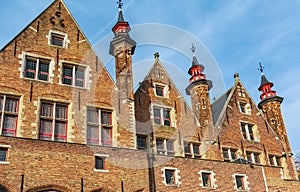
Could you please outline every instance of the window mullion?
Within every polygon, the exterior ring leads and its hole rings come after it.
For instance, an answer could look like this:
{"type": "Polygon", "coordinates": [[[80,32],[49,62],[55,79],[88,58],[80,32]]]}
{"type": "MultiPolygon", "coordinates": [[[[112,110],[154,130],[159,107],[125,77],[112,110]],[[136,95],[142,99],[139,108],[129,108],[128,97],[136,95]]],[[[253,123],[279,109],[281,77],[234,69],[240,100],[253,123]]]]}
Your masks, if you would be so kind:
{"type": "Polygon", "coordinates": [[[102,145],[102,136],[101,138],[102,134],[102,122],[101,124],[102,121],[101,116],[101,112],[102,112],[100,108],[98,111],[98,117],[99,121],[98,124],[99,122],[98,131],[99,145],[102,145]]]}
{"type": "Polygon", "coordinates": [[[53,117],[52,124],[52,133],[51,140],[54,140],[55,128],[55,118],[56,114],[55,116],[56,112],[56,103],[54,103],[53,106],[53,112],[52,119],[53,117]]]}
{"type": "Polygon", "coordinates": [[[39,73],[39,60],[37,57],[36,64],[36,70],[35,79],[38,79],[39,73]]]}
{"type": "Polygon", "coordinates": [[[76,79],[75,74],[76,76],[75,70],[76,72],[75,68],[76,69],[74,64],[72,71],[72,77],[73,75],[72,80],[72,86],[75,86],[76,82],[75,84],[76,79]]]}

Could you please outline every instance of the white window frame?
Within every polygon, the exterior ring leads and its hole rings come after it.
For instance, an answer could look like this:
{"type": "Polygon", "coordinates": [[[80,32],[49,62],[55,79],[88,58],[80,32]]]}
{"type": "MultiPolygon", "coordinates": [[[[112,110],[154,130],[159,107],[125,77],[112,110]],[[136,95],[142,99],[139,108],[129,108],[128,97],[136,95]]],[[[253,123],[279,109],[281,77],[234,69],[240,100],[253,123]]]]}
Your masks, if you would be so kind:
{"type": "Polygon", "coordinates": [[[271,166],[276,166],[281,167],[282,165],[281,159],[279,155],[268,154],[268,159],[270,167],[271,166]],[[271,157],[273,161],[273,165],[271,165],[270,161],[270,157],[271,157]],[[278,165],[277,160],[278,157],[281,165],[278,165]]]}
{"type": "Polygon", "coordinates": [[[59,79],[59,83],[60,85],[73,87],[81,89],[87,89],[91,88],[88,86],[90,85],[89,80],[89,74],[90,68],[89,66],[85,64],[81,64],[68,61],[62,60],[60,62],[59,60],[60,74],[59,79]],[[64,66],[68,66],[72,67],[72,85],[66,84],[63,83],[63,72],[64,66]],[[84,82],[83,87],[77,86],[76,85],[76,67],[79,68],[83,68],[84,70],[84,82]]]}
{"type": "Polygon", "coordinates": [[[236,160],[234,159],[232,159],[232,153],[234,153],[236,157],[236,159],[238,158],[237,153],[238,150],[234,148],[228,147],[222,147],[222,155],[224,160],[226,161],[227,160],[231,160],[229,161],[236,160]],[[228,154],[228,157],[230,158],[226,159],[228,158],[224,158],[223,150],[226,150],[228,154]]]}
{"type": "Polygon", "coordinates": [[[240,122],[240,129],[243,139],[245,139],[243,135],[242,126],[243,123],[245,125],[246,137],[247,137],[246,140],[250,141],[258,141],[257,139],[257,135],[255,133],[255,125],[247,122],[240,122]],[[252,129],[253,139],[253,140],[250,138],[249,125],[250,125],[252,129]]]}
{"type": "Polygon", "coordinates": [[[16,126],[15,133],[14,137],[17,136],[18,127],[19,123],[20,103],[20,98],[19,96],[4,94],[0,93],[0,97],[3,97],[2,105],[3,103],[2,109],[0,109],[0,135],[4,134],[3,133],[4,119],[6,115],[8,116],[12,116],[16,117],[16,126]],[[5,111],[5,107],[7,98],[9,98],[13,99],[18,100],[18,102],[16,112],[5,111]]]}
{"type": "Polygon", "coordinates": [[[250,152],[251,158],[250,162],[256,164],[261,164],[261,153],[260,152],[246,151],[246,157],[248,152],[248,155],[250,152]],[[259,162],[257,162],[259,163],[255,162],[255,158],[254,155],[257,154],[258,156],[259,162]]]}
{"type": "Polygon", "coordinates": [[[153,88],[155,96],[159,97],[168,98],[168,88],[169,90],[168,85],[160,83],[154,83],[154,88],[153,88]],[[156,89],[158,86],[161,87],[163,87],[163,95],[162,96],[158,95],[157,96],[156,89]]]}
{"type": "Polygon", "coordinates": [[[215,189],[217,188],[215,176],[216,175],[213,171],[205,170],[201,170],[197,173],[200,175],[199,178],[200,182],[200,186],[203,188],[210,189],[215,189]],[[204,173],[209,174],[210,176],[210,178],[211,186],[207,187],[208,186],[203,186],[203,182],[202,175],[204,173]]]}
{"type": "Polygon", "coordinates": [[[9,151],[11,147],[10,145],[0,145],[0,148],[5,149],[7,150],[6,155],[6,160],[4,161],[0,161],[0,164],[8,165],[11,163],[8,161],[9,157],[8,159],[9,153],[9,151]]]}
{"type": "Polygon", "coordinates": [[[48,36],[47,34],[46,37],[48,40],[48,45],[56,47],[64,48],[68,48],[68,43],[69,45],[70,41],[68,38],[68,34],[64,33],[64,32],[53,30],[49,30],[48,36]],[[52,43],[52,34],[60,36],[64,37],[63,38],[63,44],[62,46],[54,45],[52,43]]]}
{"type": "Polygon", "coordinates": [[[20,78],[21,78],[38,81],[40,82],[49,83],[49,82],[53,83],[53,79],[54,75],[53,73],[54,67],[54,62],[55,64],[54,58],[42,56],[39,55],[26,52],[22,52],[22,61],[20,61],[22,66],[21,65],[20,72],[20,78]],[[39,71],[39,61],[42,60],[47,60],[49,61],[49,65],[48,80],[46,81],[38,79],[39,71]],[[36,71],[35,78],[32,78],[26,77],[26,64],[27,58],[32,58],[37,60],[36,69],[36,71]]]}
{"type": "Polygon", "coordinates": [[[165,126],[174,127],[172,120],[172,116],[171,114],[172,108],[170,107],[166,107],[157,105],[153,105],[152,108],[153,119],[153,123],[154,125],[158,125],[165,126]],[[165,125],[164,122],[164,110],[168,110],[169,111],[170,119],[169,117],[170,121],[170,125],[165,125]],[[156,124],[155,122],[155,118],[154,109],[159,109],[160,111],[160,124],[156,124]]]}
{"type": "Polygon", "coordinates": [[[104,162],[104,169],[96,169],[96,167],[94,167],[94,171],[97,172],[102,172],[106,173],[104,172],[109,172],[109,168],[108,170],[106,166],[107,166],[107,162],[109,155],[107,154],[94,154],[94,160],[96,161],[97,156],[99,158],[103,158],[104,160],[103,164],[104,162]]]}
{"type": "Polygon", "coordinates": [[[188,145],[190,149],[190,153],[186,153],[185,150],[185,148],[184,150],[185,156],[189,156],[187,157],[191,156],[193,158],[202,156],[200,154],[200,143],[193,142],[189,142],[185,141],[184,144],[184,148],[185,146],[186,143],[188,145]],[[197,144],[198,148],[199,154],[195,154],[194,149],[194,145],[196,146],[197,144]]]}
{"type": "Polygon", "coordinates": [[[175,153],[175,140],[171,139],[160,138],[156,138],[155,141],[157,154],[166,155],[174,155],[175,153]],[[158,140],[162,140],[163,142],[163,149],[158,149],[157,147],[157,143],[156,141],[158,140]],[[167,146],[167,142],[170,141],[173,143],[173,151],[168,151],[167,146]]]}
{"type": "Polygon", "coordinates": [[[250,191],[249,183],[248,178],[249,177],[245,174],[241,174],[237,173],[238,174],[234,174],[232,175],[234,182],[234,189],[238,191],[250,191]],[[243,179],[244,189],[238,189],[237,186],[236,178],[237,176],[242,177],[243,177],[243,179]]]}
{"type": "Polygon", "coordinates": [[[180,181],[181,176],[179,175],[180,171],[179,169],[172,167],[164,167],[160,170],[162,171],[162,175],[163,179],[162,183],[167,186],[180,186],[182,183],[180,181]],[[175,177],[175,184],[169,184],[166,182],[165,171],[168,170],[174,171],[175,177]]]}

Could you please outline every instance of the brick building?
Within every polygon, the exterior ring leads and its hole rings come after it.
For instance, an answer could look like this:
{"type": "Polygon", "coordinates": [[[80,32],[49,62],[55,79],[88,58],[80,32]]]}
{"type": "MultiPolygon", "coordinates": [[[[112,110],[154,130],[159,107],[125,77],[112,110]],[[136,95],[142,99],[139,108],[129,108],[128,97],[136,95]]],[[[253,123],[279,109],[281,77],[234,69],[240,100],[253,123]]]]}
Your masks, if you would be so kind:
{"type": "Polygon", "coordinates": [[[112,29],[114,34],[108,52],[115,57],[116,81],[113,80],[65,5],[62,0],[56,0],[0,51],[0,134],[0,191],[44,192],[49,191],[85,191],[89,192],[122,191],[300,191],[300,186],[293,161],[293,157],[281,113],[280,105],[283,99],[272,90],[273,83],[268,81],[262,70],[261,83],[258,90],[262,92],[260,102],[257,106],[235,73],[235,84],[218,99],[210,103],[209,92],[213,84],[204,73],[204,67],[193,55],[191,67],[188,72],[191,77],[185,92],[191,96],[191,107],[187,104],[156,54],[152,67],[137,90],[133,91],[132,64],[136,43],[129,35],[130,27],[123,17],[122,3],[119,2],[119,17],[112,29]]]}

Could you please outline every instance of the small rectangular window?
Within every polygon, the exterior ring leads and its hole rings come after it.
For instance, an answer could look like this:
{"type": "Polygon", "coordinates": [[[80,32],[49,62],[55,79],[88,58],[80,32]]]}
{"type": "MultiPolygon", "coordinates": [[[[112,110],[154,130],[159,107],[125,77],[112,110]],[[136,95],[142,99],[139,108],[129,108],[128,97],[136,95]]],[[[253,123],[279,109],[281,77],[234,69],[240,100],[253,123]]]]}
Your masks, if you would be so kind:
{"type": "Polygon", "coordinates": [[[7,156],[8,150],[9,149],[0,147],[0,162],[6,162],[7,160],[7,156]]]}
{"type": "Polygon", "coordinates": [[[253,141],[255,140],[253,129],[254,125],[253,125],[246,123],[241,123],[241,130],[243,138],[244,139],[250,140],[253,141]]]}
{"type": "Polygon", "coordinates": [[[105,158],[104,157],[100,157],[96,156],[95,159],[95,169],[103,169],[101,170],[105,169],[105,158]]]}
{"type": "Polygon", "coordinates": [[[170,110],[166,109],[163,110],[164,114],[164,125],[169,126],[171,126],[170,114],[170,110]]]}
{"type": "Polygon", "coordinates": [[[276,160],[277,166],[281,166],[281,162],[280,157],[276,157],[276,160]]]}
{"type": "Polygon", "coordinates": [[[236,159],[236,150],[232,150],[232,148],[230,152],[231,154],[231,159],[234,160],[236,159]]]}
{"type": "Polygon", "coordinates": [[[269,156],[269,159],[270,165],[275,165],[274,160],[274,156],[269,156]]]}
{"type": "Polygon", "coordinates": [[[160,111],[162,111],[158,108],[154,108],[153,110],[154,114],[154,120],[155,124],[161,124],[161,115],[160,111]]]}
{"type": "Polygon", "coordinates": [[[145,136],[139,136],[138,134],[137,139],[137,148],[140,149],[145,149],[147,146],[147,142],[146,141],[147,137],[145,136]]]}
{"type": "Polygon", "coordinates": [[[156,147],[158,152],[162,152],[165,151],[164,148],[164,140],[160,139],[156,139],[156,147]]]}
{"type": "Polygon", "coordinates": [[[202,186],[204,187],[208,187],[208,188],[212,187],[211,174],[212,173],[207,172],[203,172],[201,173],[202,181],[202,186]]]}
{"type": "Polygon", "coordinates": [[[243,113],[246,113],[246,103],[239,102],[241,103],[239,103],[240,107],[240,111],[243,113]]]}
{"type": "Polygon", "coordinates": [[[254,140],[253,132],[252,125],[248,125],[249,136],[249,140],[254,140]]]}
{"type": "Polygon", "coordinates": [[[246,155],[248,161],[252,162],[252,160],[251,153],[247,152],[246,155]]]}
{"type": "Polygon", "coordinates": [[[156,95],[158,96],[162,96],[163,98],[164,94],[164,86],[158,85],[155,86],[156,95]]]}
{"type": "Polygon", "coordinates": [[[195,155],[199,156],[200,154],[200,149],[199,151],[200,145],[198,144],[193,143],[193,151],[194,155],[195,155]]]}
{"type": "Polygon", "coordinates": [[[175,171],[176,170],[166,169],[165,170],[165,183],[170,185],[174,185],[176,184],[175,171]]]}
{"type": "Polygon", "coordinates": [[[241,124],[241,128],[243,137],[245,139],[247,139],[247,134],[245,124],[241,124]]]}
{"type": "Polygon", "coordinates": [[[174,141],[172,140],[167,140],[166,142],[167,146],[167,150],[168,154],[171,153],[169,154],[173,154],[174,150],[174,141]]]}
{"type": "Polygon", "coordinates": [[[51,45],[59,46],[60,47],[64,47],[64,41],[65,35],[63,35],[55,33],[52,32],[51,35],[51,45]]]}
{"type": "Polygon", "coordinates": [[[260,163],[259,154],[255,153],[253,153],[254,159],[254,163],[260,164],[258,163],[260,163]]]}
{"type": "Polygon", "coordinates": [[[236,175],[235,178],[236,182],[236,186],[238,190],[245,190],[244,180],[244,176],[240,176],[236,175]]]}

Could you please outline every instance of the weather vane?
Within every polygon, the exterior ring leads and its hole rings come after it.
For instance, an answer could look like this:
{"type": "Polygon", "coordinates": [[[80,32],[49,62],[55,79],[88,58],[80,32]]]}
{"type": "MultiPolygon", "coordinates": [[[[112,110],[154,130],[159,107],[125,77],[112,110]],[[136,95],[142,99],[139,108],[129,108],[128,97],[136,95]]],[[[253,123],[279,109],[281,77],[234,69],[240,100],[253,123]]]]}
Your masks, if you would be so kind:
{"type": "Polygon", "coordinates": [[[192,47],[190,49],[192,52],[194,56],[195,54],[195,52],[196,48],[192,42],[192,47]]]}
{"type": "Polygon", "coordinates": [[[121,9],[122,9],[122,4],[123,6],[122,0],[120,0],[116,3],[118,4],[118,8],[121,9]]]}
{"type": "Polygon", "coordinates": [[[266,67],[262,66],[261,62],[259,62],[259,66],[258,70],[262,73],[263,73],[263,69],[266,67]]]}

